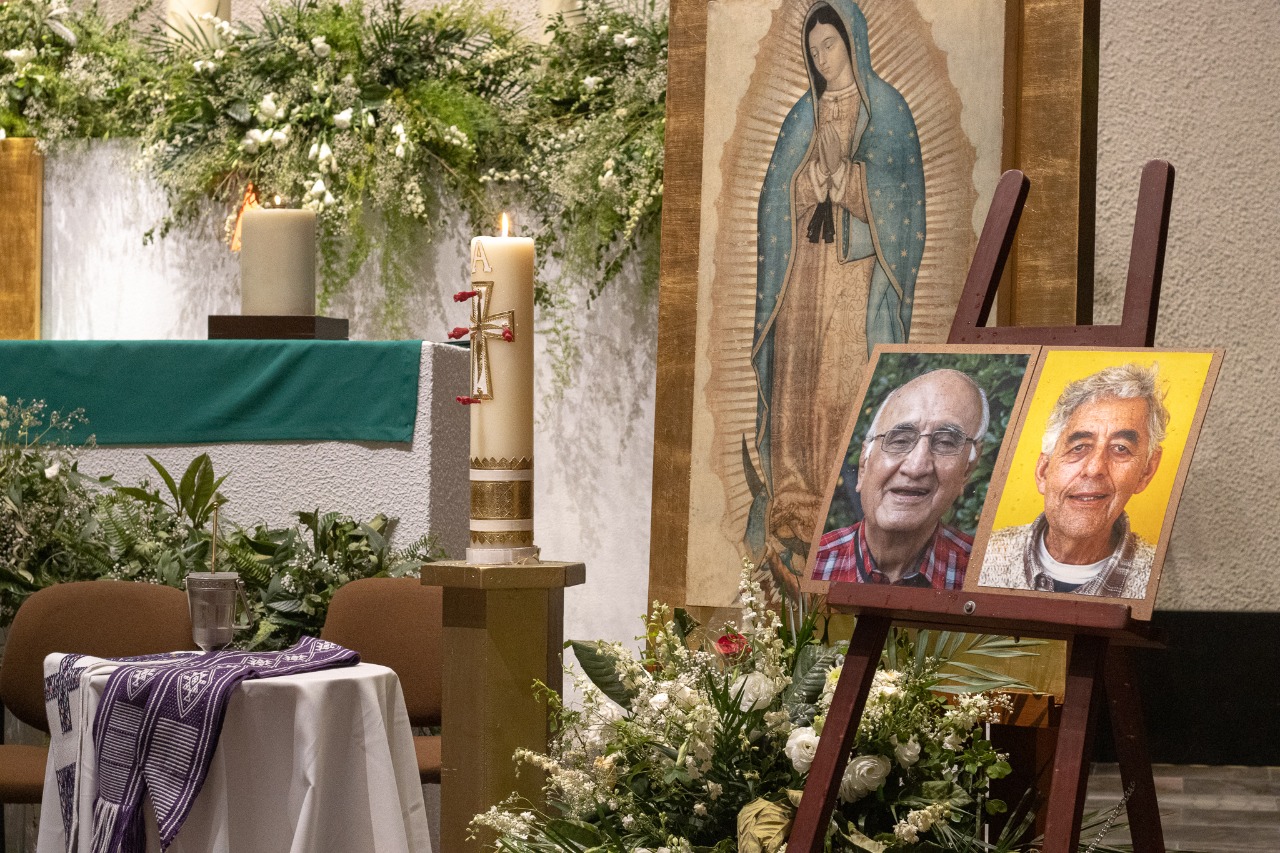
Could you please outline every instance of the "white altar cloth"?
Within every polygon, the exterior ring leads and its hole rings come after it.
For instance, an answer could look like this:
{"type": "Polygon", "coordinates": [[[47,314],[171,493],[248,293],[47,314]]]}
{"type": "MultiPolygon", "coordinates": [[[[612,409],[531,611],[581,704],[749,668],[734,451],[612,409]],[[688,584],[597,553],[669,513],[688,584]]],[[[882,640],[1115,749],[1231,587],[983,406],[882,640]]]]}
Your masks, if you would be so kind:
{"type": "MultiPolygon", "coordinates": [[[[257,850],[302,853],[348,853],[356,850],[383,853],[431,853],[428,825],[409,722],[399,681],[392,670],[369,663],[350,667],[241,682],[228,703],[221,736],[203,786],[185,823],[169,849],[170,853],[250,853],[257,850]]],[[[96,790],[96,757],[91,736],[82,737],[78,760],[79,778],[77,852],[90,852],[93,801],[96,790]]],[[[61,853],[62,821],[53,760],[46,770],[37,853],[61,853]]],[[[80,689],[72,691],[73,712],[91,721],[112,668],[98,666],[82,676],[80,689]]],[[[160,849],[150,802],[144,806],[148,827],[148,851],[160,849]]]]}

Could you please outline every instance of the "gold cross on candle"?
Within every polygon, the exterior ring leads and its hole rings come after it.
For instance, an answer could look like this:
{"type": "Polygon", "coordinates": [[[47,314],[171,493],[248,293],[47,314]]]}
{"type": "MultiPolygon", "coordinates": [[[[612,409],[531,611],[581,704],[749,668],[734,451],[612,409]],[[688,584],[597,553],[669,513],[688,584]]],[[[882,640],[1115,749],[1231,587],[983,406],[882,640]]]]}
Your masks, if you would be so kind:
{"type": "Polygon", "coordinates": [[[489,338],[496,337],[506,341],[514,341],[514,311],[508,311],[490,315],[489,310],[493,282],[472,284],[478,294],[472,302],[470,339],[473,397],[482,400],[492,399],[492,380],[488,348],[489,338]]]}

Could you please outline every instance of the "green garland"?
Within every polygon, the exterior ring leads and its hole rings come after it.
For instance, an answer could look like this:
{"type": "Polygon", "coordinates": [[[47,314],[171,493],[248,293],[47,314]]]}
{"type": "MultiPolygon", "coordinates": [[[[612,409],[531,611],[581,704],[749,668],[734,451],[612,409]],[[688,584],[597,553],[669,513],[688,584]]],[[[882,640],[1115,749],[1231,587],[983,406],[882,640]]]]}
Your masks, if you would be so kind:
{"type": "Polygon", "coordinates": [[[554,328],[565,319],[564,287],[581,288],[591,300],[639,253],[646,285],[656,280],[656,237],[661,200],[667,13],[652,0],[586,3],[582,22],[552,21],[550,44],[539,45],[515,30],[504,17],[469,2],[411,14],[396,0],[374,7],[335,0],[270,0],[259,24],[230,23],[208,16],[181,33],[138,32],[147,5],[110,25],[95,7],[78,13],[46,0],[16,0],[0,5],[0,134],[37,137],[42,148],[63,139],[138,136],[145,162],[169,198],[170,210],[158,231],[191,224],[207,199],[226,210],[228,243],[250,184],[265,204],[314,209],[318,213],[323,309],[373,254],[379,258],[385,296],[381,328],[392,338],[409,333],[403,306],[413,286],[412,258],[440,232],[445,212],[457,209],[482,231],[496,220],[498,210],[512,205],[531,212],[542,256],[560,259],[566,277],[540,287],[539,301],[554,328]]]}

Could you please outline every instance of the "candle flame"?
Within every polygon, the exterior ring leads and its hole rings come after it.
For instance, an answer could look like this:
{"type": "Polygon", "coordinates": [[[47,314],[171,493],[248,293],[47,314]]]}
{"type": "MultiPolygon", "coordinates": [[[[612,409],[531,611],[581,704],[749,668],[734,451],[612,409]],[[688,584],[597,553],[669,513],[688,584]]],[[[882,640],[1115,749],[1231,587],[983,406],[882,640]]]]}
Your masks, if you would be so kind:
{"type": "Polygon", "coordinates": [[[232,251],[237,252],[241,250],[241,232],[242,222],[245,212],[250,209],[260,207],[258,196],[253,183],[247,183],[243,199],[238,209],[230,247],[232,251]]]}
{"type": "Polygon", "coordinates": [[[501,236],[505,238],[509,236],[510,228],[510,219],[507,213],[503,212],[501,216],[501,236]]]}

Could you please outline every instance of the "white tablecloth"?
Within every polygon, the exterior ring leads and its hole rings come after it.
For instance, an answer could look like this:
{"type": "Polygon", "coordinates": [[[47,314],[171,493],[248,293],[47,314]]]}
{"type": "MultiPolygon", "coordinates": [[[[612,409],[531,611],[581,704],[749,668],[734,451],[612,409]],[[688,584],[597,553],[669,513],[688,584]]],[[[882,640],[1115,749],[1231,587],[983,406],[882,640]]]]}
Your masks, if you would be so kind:
{"type": "MultiPolygon", "coordinates": [[[[221,735],[201,792],[169,853],[354,853],[431,853],[428,827],[410,727],[398,678],[391,670],[374,664],[241,682],[229,701],[221,735]]],[[[84,737],[79,755],[78,852],[90,851],[96,758],[91,737],[84,737]]],[[[46,772],[37,853],[58,853],[62,819],[52,760],[46,772]]],[[[110,671],[100,670],[84,675],[72,701],[82,703],[83,719],[92,720],[110,671]]],[[[160,850],[153,812],[147,803],[148,850],[160,850]]]]}

